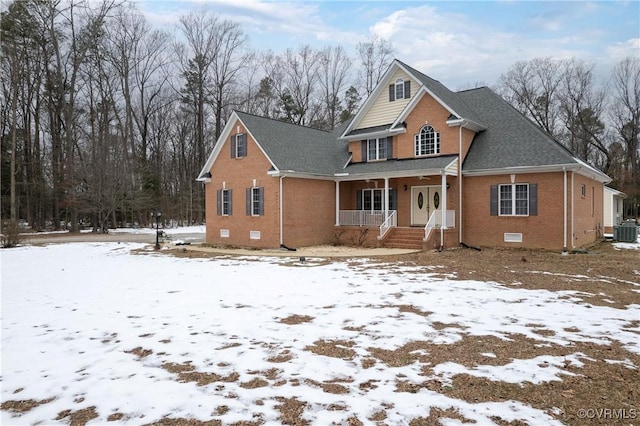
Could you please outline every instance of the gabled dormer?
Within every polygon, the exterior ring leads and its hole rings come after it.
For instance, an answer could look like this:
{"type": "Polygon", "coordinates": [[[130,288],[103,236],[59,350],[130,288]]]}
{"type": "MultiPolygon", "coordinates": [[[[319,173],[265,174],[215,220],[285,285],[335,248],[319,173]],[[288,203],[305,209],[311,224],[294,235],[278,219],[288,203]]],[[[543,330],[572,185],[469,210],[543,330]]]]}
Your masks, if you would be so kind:
{"type": "Polygon", "coordinates": [[[464,157],[476,133],[486,128],[459,96],[440,83],[395,59],[378,85],[345,130],[340,139],[348,143],[352,162],[365,162],[398,159],[422,158],[431,156],[460,154],[464,157]]]}

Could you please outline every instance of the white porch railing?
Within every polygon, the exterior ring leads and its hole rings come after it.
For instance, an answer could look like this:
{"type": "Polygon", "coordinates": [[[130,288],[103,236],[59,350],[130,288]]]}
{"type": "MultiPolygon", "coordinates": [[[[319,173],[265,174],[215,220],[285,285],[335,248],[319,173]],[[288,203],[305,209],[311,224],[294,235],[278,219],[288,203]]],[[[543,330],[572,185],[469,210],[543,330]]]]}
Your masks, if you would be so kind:
{"type": "Polygon", "coordinates": [[[378,239],[383,239],[385,235],[389,230],[390,229],[394,227],[397,227],[397,211],[393,210],[388,212],[390,213],[389,214],[385,221],[380,225],[380,231],[378,239]]]}
{"type": "Polygon", "coordinates": [[[455,228],[455,210],[435,210],[431,215],[427,224],[424,229],[425,229],[425,240],[429,238],[430,234],[433,229],[438,229],[443,228],[443,223],[445,224],[444,229],[455,228]]]}
{"type": "MultiPolygon", "coordinates": [[[[375,227],[379,227],[384,223],[386,219],[383,211],[359,210],[339,210],[339,226],[352,226],[375,227]]],[[[393,212],[396,210],[389,210],[389,216],[393,212]]]]}

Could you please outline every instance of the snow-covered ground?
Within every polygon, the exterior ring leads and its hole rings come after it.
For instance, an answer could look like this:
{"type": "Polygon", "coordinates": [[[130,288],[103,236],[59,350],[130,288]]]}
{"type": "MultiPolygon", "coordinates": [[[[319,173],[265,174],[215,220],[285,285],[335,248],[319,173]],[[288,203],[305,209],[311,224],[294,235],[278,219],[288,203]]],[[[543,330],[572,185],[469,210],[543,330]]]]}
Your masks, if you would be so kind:
{"type": "MultiPolygon", "coordinates": [[[[307,402],[303,416],[316,425],[343,424],[354,415],[363,421],[385,406],[388,424],[401,425],[416,417],[429,415],[430,408],[453,409],[478,424],[493,424],[490,416],[499,416],[506,422],[520,419],[531,424],[561,424],[547,413],[517,401],[471,403],[422,388],[417,393],[397,392],[398,379],[419,383],[427,380],[420,362],[392,368],[378,360],[365,367],[365,360],[372,361],[371,348],[392,350],[416,339],[441,344],[459,341],[466,335],[508,336],[518,333],[546,344],[567,345],[572,342],[619,343],[634,353],[640,353],[640,340],[628,324],[640,317],[640,305],[631,305],[624,309],[586,304],[571,291],[557,292],[506,287],[488,282],[452,280],[438,273],[441,268],[373,263],[365,259],[342,262],[259,257],[199,259],[176,258],[147,250],[144,244],[82,243],[2,250],[2,313],[2,401],[53,399],[22,414],[2,410],[1,424],[67,424],[69,418],[56,420],[60,412],[95,406],[99,417],[88,424],[104,424],[115,412],[121,415],[108,424],[147,424],[165,417],[221,420],[224,424],[261,417],[267,424],[278,424],[280,397],[307,402]],[[200,385],[195,381],[178,381],[178,373],[169,371],[172,364],[217,380],[200,385]],[[325,340],[350,355],[343,358],[319,355],[308,349],[325,340]],[[347,392],[324,392],[322,383],[340,384],[347,392]],[[531,325],[549,330],[554,333],[535,333],[531,325]],[[398,308],[411,304],[418,313],[398,308]],[[455,324],[446,328],[435,324],[455,324]]],[[[585,355],[577,352],[564,357],[547,356],[513,360],[501,366],[489,361],[496,356],[488,351],[487,364],[469,367],[450,361],[431,366],[433,377],[445,383],[459,373],[514,383],[560,380],[569,372],[561,367],[567,362],[579,367],[585,355]]]]}

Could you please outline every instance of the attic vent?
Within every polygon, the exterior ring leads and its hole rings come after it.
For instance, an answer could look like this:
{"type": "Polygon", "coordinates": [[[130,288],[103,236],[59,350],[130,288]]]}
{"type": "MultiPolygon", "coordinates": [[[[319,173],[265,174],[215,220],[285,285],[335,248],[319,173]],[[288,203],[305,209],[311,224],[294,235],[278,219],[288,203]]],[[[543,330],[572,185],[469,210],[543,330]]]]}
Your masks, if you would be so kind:
{"type": "Polygon", "coordinates": [[[504,242],[507,242],[520,243],[523,241],[522,234],[523,233],[504,233],[504,242]]]}

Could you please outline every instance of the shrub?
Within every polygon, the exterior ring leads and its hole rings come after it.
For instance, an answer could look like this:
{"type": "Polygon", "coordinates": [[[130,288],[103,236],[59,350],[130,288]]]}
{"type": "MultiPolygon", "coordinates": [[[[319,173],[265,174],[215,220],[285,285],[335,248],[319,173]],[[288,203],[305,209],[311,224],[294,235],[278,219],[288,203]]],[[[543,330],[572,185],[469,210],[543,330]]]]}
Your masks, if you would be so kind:
{"type": "Polygon", "coordinates": [[[21,242],[20,229],[19,222],[15,220],[5,221],[2,225],[2,231],[0,234],[0,243],[3,248],[10,248],[15,247],[21,242]]]}

